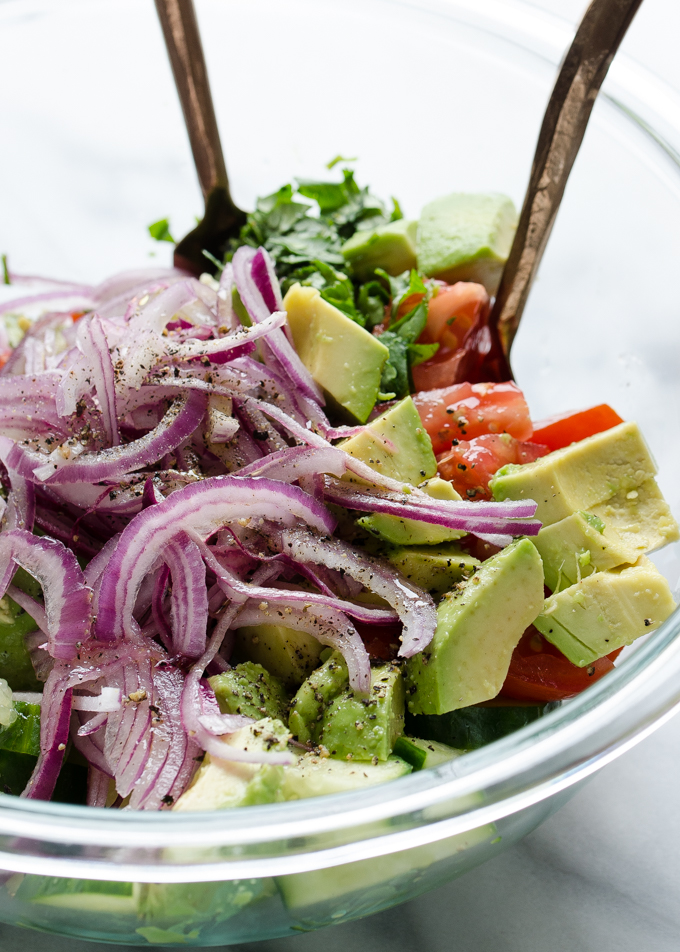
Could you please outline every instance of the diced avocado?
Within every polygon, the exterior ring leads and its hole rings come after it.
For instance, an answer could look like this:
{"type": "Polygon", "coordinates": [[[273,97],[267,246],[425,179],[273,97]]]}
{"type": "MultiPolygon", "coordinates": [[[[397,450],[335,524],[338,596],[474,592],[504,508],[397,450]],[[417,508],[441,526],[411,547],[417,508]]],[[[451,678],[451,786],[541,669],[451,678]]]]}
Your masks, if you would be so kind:
{"type": "Polygon", "coordinates": [[[288,290],[282,305],[287,312],[289,325],[297,352],[314,379],[335,404],[360,423],[365,422],[374,406],[378,396],[383,368],[389,355],[387,347],[374,336],[322,298],[318,290],[312,287],[304,287],[297,283],[288,290]]]}
{"type": "Polygon", "coordinates": [[[372,421],[364,431],[339,444],[343,450],[385,476],[416,485],[436,475],[437,465],[430,438],[422,425],[420,417],[411,397],[406,397],[372,421]]]}
{"type": "Polygon", "coordinates": [[[15,896],[21,901],[69,909],[81,910],[94,913],[115,914],[133,914],[136,910],[136,902],[132,883],[27,875],[22,881],[15,896]]]}
{"type": "Polygon", "coordinates": [[[490,487],[496,500],[517,499],[534,499],[538,505],[536,516],[545,526],[553,524],[579,510],[588,510],[621,492],[626,493],[636,489],[655,475],[656,466],[636,423],[626,422],[558,450],[533,462],[521,465],[510,464],[501,468],[490,481],[490,487]]]}
{"type": "Polygon", "coordinates": [[[571,586],[581,578],[625,564],[634,564],[639,554],[627,546],[621,544],[619,539],[609,533],[606,524],[588,512],[577,512],[562,520],[542,529],[533,541],[542,558],[546,585],[554,592],[571,586]]]}
{"type": "Polygon", "coordinates": [[[369,278],[378,267],[395,276],[412,269],[416,268],[416,235],[419,222],[401,219],[376,229],[358,231],[344,243],[341,250],[346,262],[351,265],[354,273],[361,281],[369,278]]]}
{"type": "Polygon", "coordinates": [[[251,662],[244,662],[231,670],[208,679],[215,694],[222,713],[239,714],[256,719],[266,717],[282,720],[285,724],[288,699],[282,683],[261,665],[251,662]]]}
{"type": "MultiPolygon", "coordinates": [[[[273,879],[262,878],[218,882],[134,884],[138,916],[148,922],[167,924],[185,921],[195,927],[197,921],[215,923],[224,922],[252,903],[274,895],[276,891],[273,879]]],[[[171,942],[186,943],[188,937],[180,932],[173,934],[177,937],[172,939],[168,936],[151,936],[152,925],[136,930],[152,941],[158,941],[165,946],[171,942]]]]}
{"type": "MultiPolygon", "coordinates": [[[[238,762],[214,759],[207,753],[204,760],[189,786],[172,807],[177,811],[203,811],[274,802],[281,799],[281,786],[283,778],[283,767],[279,765],[238,762]]],[[[227,745],[246,750],[264,751],[285,750],[291,736],[284,724],[277,720],[266,718],[225,736],[222,741],[227,745]]]]}
{"type": "Polygon", "coordinates": [[[0,728],[0,749],[38,756],[40,752],[40,721],[41,709],[40,704],[21,701],[14,701],[14,707],[17,717],[10,725],[0,728]]]}
{"type": "Polygon", "coordinates": [[[457,584],[470,578],[481,563],[468,553],[454,544],[444,544],[437,546],[411,546],[392,549],[384,553],[387,560],[407,579],[437,597],[452,589],[457,584]]]}
{"type": "Polygon", "coordinates": [[[397,741],[394,749],[396,756],[403,758],[416,771],[433,767],[462,755],[465,751],[453,748],[440,742],[402,735],[397,741]]]}
{"type": "Polygon", "coordinates": [[[643,557],[633,566],[597,573],[545,600],[545,608],[533,623],[547,640],[554,644],[572,663],[582,667],[654,630],[672,613],[676,606],[667,581],[650,560],[643,557]]]}
{"type": "Polygon", "coordinates": [[[535,703],[525,704],[515,701],[498,699],[492,704],[467,707],[439,715],[407,715],[407,729],[417,733],[433,742],[445,743],[459,750],[473,750],[499,739],[533,722],[558,706],[558,702],[535,703]]]}
{"type": "Polygon", "coordinates": [[[677,522],[672,515],[655,479],[649,479],[630,491],[623,490],[605,501],[592,507],[590,512],[605,523],[608,536],[634,551],[638,556],[661,547],[680,538],[677,522]]]}
{"type": "Polygon", "coordinates": [[[418,270],[428,275],[451,283],[461,280],[482,283],[490,295],[495,294],[511,247],[517,225],[517,212],[511,199],[498,193],[480,194],[454,193],[429,203],[423,208],[417,231],[417,250],[418,270]]]}
{"type": "Polygon", "coordinates": [[[349,791],[390,781],[411,772],[411,765],[398,756],[390,756],[384,761],[376,763],[366,762],[357,763],[308,753],[299,758],[295,764],[284,768],[282,792],[284,800],[293,800],[349,791]]]}
{"type": "MultiPolygon", "coordinates": [[[[376,513],[357,520],[363,527],[374,534],[396,545],[433,545],[458,539],[465,535],[464,531],[454,530],[439,526],[416,521],[412,519],[400,518],[380,513],[376,513]]],[[[433,498],[455,501],[461,501],[460,496],[449,481],[434,476],[419,487],[433,498]]]]}
{"type": "Polygon", "coordinates": [[[306,744],[313,743],[316,730],[322,718],[325,707],[348,687],[348,674],[346,664],[339,652],[332,652],[322,665],[313,671],[302,685],[290,704],[289,725],[292,732],[299,742],[306,744]]]}
{"type": "Polygon", "coordinates": [[[303,685],[291,704],[289,720],[290,728],[301,742],[323,746],[332,756],[358,761],[387,760],[398,736],[403,731],[404,715],[404,683],[397,664],[384,664],[371,668],[371,686],[368,697],[364,698],[356,695],[349,686],[346,664],[338,652],[334,652],[321,668],[317,669],[303,685]]]}
{"type": "Polygon", "coordinates": [[[293,874],[277,878],[277,884],[286,906],[291,912],[312,928],[356,918],[384,908],[386,897],[412,898],[424,889],[423,880],[428,868],[439,862],[448,860],[447,869],[451,869],[457,855],[461,854],[461,873],[471,862],[464,857],[465,852],[476,848],[488,850],[490,843],[501,843],[494,823],[487,825],[428,844],[392,853],[388,855],[354,862],[310,872],[293,874]]]}
{"type": "Polygon", "coordinates": [[[469,580],[444,596],[437,609],[438,623],[431,645],[407,661],[408,707],[413,714],[441,714],[495,697],[499,692],[507,674],[512,653],[523,632],[541,610],[543,603],[543,571],[540,557],[531,540],[523,539],[513,543],[483,563],[469,580]]]}
{"type": "Polygon", "coordinates": [[[323,645],[310,634],[283,626],[271,624],[260,625],[241,628],[236,631],[235,650],[237,654],[261,665],[289,689],[297,688],[318,665],[323,645]]]}

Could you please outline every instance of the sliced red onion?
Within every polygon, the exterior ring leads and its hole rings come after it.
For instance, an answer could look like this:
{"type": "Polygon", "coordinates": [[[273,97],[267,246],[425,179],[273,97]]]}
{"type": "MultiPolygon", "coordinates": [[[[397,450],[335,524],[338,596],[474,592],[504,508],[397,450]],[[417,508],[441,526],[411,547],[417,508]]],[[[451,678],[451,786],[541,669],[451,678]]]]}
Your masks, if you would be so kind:
{"type": "Polygon", "coordinates": [[[96,714],[77,727],[77,735],[80,737],[87,737],[95,733],[105,726],[108,720],[108,712],[101,712],[96,714]]]}
{"type": "Polygon", "coordinates": [[[173,652],[189,658],[198,658],[205,651],[208,619],[208,600],[204,566],[202,557],[197,545],[181,532],[163,551],[162,557],[169,569],[172,577],[171,615],[173,652]]]}
{"type": "Polygon", "coordinates": [[[36,507],[35,492],[33,484],[24,479],[16,473],[9,470],[11,489],[8,499],[6,511],[4,515],[4,527],[11,530],[17,528],[32,532],[34,524],[36,507]]]}
{"type": "Polygon", "coordinates": [[[101,772],[96,768],[90,765],[88,773],[87,797],[86,801],[88,806],[102,808],[107,806],[110,779],[106,774],[101,772]]]}
{"type": "Polygon", "coordinates": [[[182,531],[203,540],[229,522],[244,519],[265,519],[291,526],[298,518],[322,532],[332,532],[336,522],[326,509],[298,488],[263,478],[242,478],[226,476],[207,479],[174,492],[162,502],[137,514],[127,526],[111,559],[99,593],[96,629],[98,638],[105,641],[116,640],[134,632],[132,613],[137,593],[144,577],[150,570],[157,556],[182,531]]]}
{"type": "Polygon", "coordinates": [[[83,352],[89,363],[95,392],[98,399],[107,441],[111,447],[120,444],[117,415],[114,371],[106,335],[100,318],[96,315],[79,323],[78,339],[83,352]]]}
{"type": "Polygon", "coordinates": [[[286,312],[280,311],[271,314],[264,321],[249,328],[242,327],[214,340],[200,341],[193,341],[185,343],[178,343],[166,338],[165,357],[174,361],[185,361],[203,357],[228,356],[235,358],[252,352],[256,341],[269,335],[278,328],[284,326],[286,319],[286,312]]]}
{"type": "MultiPolygon", "coordinates": [[[[263,347],[263,354],[266,364],[269,352],[276,366],[281,368],[297,388],[309,398],[323,405],[324,399],[320,390],[282,330],[278,330],[269,335],[263,347]]],[[[232,262],[235,283],[242,301],[249,315],[254,323],[260,323],[268,317],[271,311],[260,290],[253,279],[252,270],[253,260],[259,252],[247,246],[243,246],[236,251],[232,262]]],[[[276,291],[272,288],[267,299],[277,301],[276,291]]],[[[260,249],[261,255],[268,257],[265,249],[260,249]]],[[[280,304],[274,310],[280,310],[280,304]]]]}
{"type": "Polygon", "coordinates": [[[74,695],[72,703],[72,710],[99,713],[108,713],[116,711],[121,708],[122,701],[120,688],[106,687],[102,687],[100,694],[96,696],[88,695],[74,695]]]}
{"type": "Polygon", "coordinates": [[[41,604],[35,599],[13,584],[7,586],[6,594],[31,616],[42,633],[45,639],[47,639],[49,626],[46,612],[41,604]]]}
{"type": "Polygon", "coordinates": [[[92,591],[85,584],[83,573],[74,554],[61,543],[46,537],[39,538],[23,530],[17,529],[0,533],[0,592],[3,596],[14,573],[16,565],[20,565],[40,583],[43,589],[47,620],[49,649],[52,657],[67,660],[73,658],[78,648],[89,636],[91,624],[91,607],[92,591]]]}
{"type": "MultiPolygon", "coordinates": [[[[107,479],[118,479],[130,472],[155,463],[174,450],[200,426],[207,404],[207,396],[197,391],[191,391],[185,396],[178,397],[162,419],[161,423],[145,436],[126,445],[108,448],[96,453],[81,453],[74,458],[63,458],[60,449],[53,452],[47,464],[43,455],[14,444],[6,455],[6,465],[16,470],[20,475],[29,480],[57,484],[86,482],[91,483],[107,479]]],[[[0,453],[6,445],[5,438],[0,437],[0,453]]]]}
{"type": "MultiPolygon", "coordinates": [[[[395,614],[389,610],[354,603],[332,596],[292,588],[284,590],[257,585],[252,582],[244,582],[225,567],[204,542],[198,541],[199,548],[207,565],[215,574],[218,582],[227,596],[231,599],[243,602],[250,598],[274,602],[278,605],[291,607],[316,608],[328,608],[336,612],[341,612],[367,624],[387,624],[396,620],[395,614]]],[[[318,562],[318,559],[295,559],[296,562],[318,562]]]]}
{"type": "Polygon", "coordinates": [[[92,306],[92,287],[85,285],[74,285],[68,287],[16,298],[0,304],[0,314],[19,312],[28,306],[39,303],[44,305],[52,301],[58,301],[63,302],[64,299],[73,299],[72,306],[73,310],[92,306]]]}
{"type": "Polygon", "coordinates": [[[342,613],[318,604],[307,610],[298,606],[287,605],[284,600],[273,602],[263,602],[255,599],[246,603],[239,613],[235,627],[249,627],[262,624],[274,624],[309,633],[321,643],[339,651],[347,664],[352,689],[364,695],[370,688],[370,660],[362,639],[347,617],[342,613]]]}
{"type": "Polygon", "coordinates": [[[322,473],[330,474],[340,477],[345,471],[347,454],[337,448],[327,445],[323,447],[296,446],[291,448],[282,449],[244,467],[235,475],[239,477],[254,476],[264,476],[285,482],[293,482],[306,476],[322,473]]]}
{"type": "Polygon", "coordinates": [[[217,293],[217,314],[219,323],[229,330],[235,330],[241,325],[233,307],[233,291],[234,287],[233,270],[232,264],[230,262],[225,265],[220,276],[219,287],[217,293]]]}
{"type": "Polygon", "coordinates": [[[63,762],[66,747],[69,737],[72,693],[64,665],[58,664],[51,672],[45,685],[41,707],[40,744],[40,753],[34,770],[21,796],[28,799],[50,800],[63,762]]]}
{"type": "Polygon", "coordinates": [[[436,499],[410,487],[408,492],[399,494],[386,492],[370,487],[359,487],[326,479],[324,493],[326,499],[345,508],[368,512],[378,512],[476,534],[498,534],[507,536],[536,535],[542,526],[538,520],[523,519],[524,513],[534,514],[537,504],[532,500],[507,503],[471,503],[436,499]]]}
{"type": "Polygon", "coordinates": [[[108,540],[101,550],[88,564],[84,570],[84,576],[85,582],[89,587],[93,587],[95,583],[99,580],[111,556],[117,545],[120,538],[120,533],[116,533],[112,538],[108,540]]]}
{"type": "Polygon", "coordinates": [[[282,536],[283,548],[294,560],[320,564],[345,573],[361,583],[364,587],[385,599],[396,611],[404,626],[400,656],[409,657],[424,649],[431,641],[437,626],[437,617],[435,605],[429,594],[410,583],[390,565],[380,560],[359,555],[351,546],[337,539],[320,540],[307,530],[283,530],[282,536]]]}

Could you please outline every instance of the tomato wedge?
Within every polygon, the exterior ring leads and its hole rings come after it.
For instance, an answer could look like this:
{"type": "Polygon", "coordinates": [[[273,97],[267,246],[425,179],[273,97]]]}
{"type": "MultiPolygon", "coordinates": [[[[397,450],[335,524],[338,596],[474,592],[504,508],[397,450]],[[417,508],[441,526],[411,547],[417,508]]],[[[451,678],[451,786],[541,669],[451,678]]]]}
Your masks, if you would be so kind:
{"type": "Polygon", "coordinates": [[[551,451],[561,448],[611,428],[623,422],[622,418],[607,404],[602,404],[580,411],[573,411],[545,419],[534,424],[533,439],[537,442],[547,445],[551,451]]]}
{"type": "Polygon", "coordinates": [[[500,467],[509,463],[520,464],[530,462],[543,456],[549,452],[548,448],[531,442],[520,442],[508,434],[486,434],[469,441],[455,441],[450,450],[438,458],[438,472],[441,477],[450,481],[463,498],[472,499],[490,499],[491,495],[488,485],[491,478],[500,467]]]}
{"type": "Polygon", "coordinates": [[[465,379],[466,371],[472,355],[468,353],[468,348],[474,340],[480,327],[487,322],[489,311],[489,297],[484,287],[473,282],[458,282],[452,285],[441,287],[429,303],[427,325],[419,339],[419,343],[439,343],[439,350],[432,358],[412,368],[414,386],[419,391],[448,386],[461,379],[465,379]]]}
{"type": "Polygon", "coordinates": [[[581,692],[614,668],[613,662],[622,649],[617,650],[586,667],[580,668],[573,664],[554,646],[543,637],[534,626],[530,626],[523,635],[512,656],[509,671],[499,696],[524,701],[550,701],[567,699],[581,692]]]}
{"type": "Polygon", "coordinates": [[[354,623],[372,660],[392,661],[397,658],[403,626],[401,622],[384,625],[374,625],[359,622],[355,620],[354,623]]]}
{"type": "Polygon", "coordinates": [[[497,434],[508,433],[517,440],[524,441],[531,439],[533,430],[526,401],[521,390],[512,382],[500,383],[459,383],[449,387],[416,393],[413,398],[424,426],[432,441],[435,454],[450,448],[453,440],[463,437],[468,440],[490,433],[497,434]]]}

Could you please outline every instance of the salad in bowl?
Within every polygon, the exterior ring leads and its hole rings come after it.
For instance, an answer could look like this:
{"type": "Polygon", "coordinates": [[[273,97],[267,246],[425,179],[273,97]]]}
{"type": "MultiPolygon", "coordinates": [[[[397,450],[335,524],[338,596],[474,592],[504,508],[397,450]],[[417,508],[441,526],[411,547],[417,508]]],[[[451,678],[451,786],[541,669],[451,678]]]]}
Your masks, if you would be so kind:
{"type": "Polygon", "coordinates": [[[64,284],[6,305],[0,389],[2,484],[0,671],[0,778],[6,793],[121,810],[205,811],[309,798],[368,787],[452,760],[524,726],[609,673],[622,649],[664,622],[676,607],[667,581],[646,554],[678,538],[678,527],[655,480],[655,463],[637,424],[605,404],[535,422],[516,383],[485,379],[490,307],[514,233],[516,209],[504,195],[454,193],[427,204],[417,221],[404,220],[396,200],[390,211],[345,169],[339,182],[301,181],[260,200],[237,239],[199,278],[175,269],[121,274],[94,288],[64,284]]]}

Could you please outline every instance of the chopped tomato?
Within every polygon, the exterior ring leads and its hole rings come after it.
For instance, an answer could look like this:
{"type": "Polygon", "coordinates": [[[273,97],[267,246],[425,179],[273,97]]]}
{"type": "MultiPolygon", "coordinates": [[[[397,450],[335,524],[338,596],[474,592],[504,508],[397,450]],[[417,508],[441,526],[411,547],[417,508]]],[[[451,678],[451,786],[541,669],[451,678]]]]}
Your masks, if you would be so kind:
{"type": "MultiPolygon", "coordinates": [[[[458,282],[452,285],[441,287],[429,303],[427,323],[418,343],[440,343],[440,348],[433,357],[411,369],[416,390],[430,390],[434,388],[449,386],[458,380],[465,379],[470,359],[467,346],[473,339],[477,330],[487,322],[489,311],[489,298],[484,286],[471,282],[458,282]]],[[[477,353],[473,347],[473,357],[477,353]]]]}
{"type": "Polygon", "coordinates": [[[5,366],[12,352],[11,348],[10,348],[0,351],[0,369],[5,366]]]}
{"type": "Polygon", "coordinates": [[[583,668],[574,665],[554,646],[543,637],[534,626],[530,626],[523,635],[512,656],[509,671],[500,694],[501,697],[525,701],[549,701],[566,699],[579,693],[613,669],[613,662],[620,652],[619,649],[583,668]]]}
{"type": "Polygon", "coordinates": [[[71,316],[74,322],[76,322],[87,313],[89,312],[86,311],[73,311],[75,312],[71,312],[71,316]]]}
{"type": "Polygon", "coordinates": [[[517,440],[526,441],[532,437],[532,426],[529,415],[529,410],[521,390],[513,382],[497,383],[459,383],[449,387],[417,393],[413,396],[423,424],[430,437],[435,453],[440,453],[451,446],[453,439],[465,438],[469,440],[488,433],[499,434],[507,432],[517,440]]]}
{"type": "Polygon", "coordinates": [[[508,434],[485,434],[469,441],[454,441],[450,450],[438,457],[438,472],[441,477],[450,481],[463,498],[474,499],[487,499],[491,497],[488,485],[491,478],[499,468],[509,463],[520,464],[533,461],[549,453],[548,448],[531,442],[520,442],[508,434]]]}
{"type": "Polygon", "coordinates": [[[371,625],[354,620],[354,624],[362,639],[371,659],[386,661],[391,661],[397,658],[402,630],[401,622],[385,625],[371,625]]]}
{"type": "Polygon", "coordinates": [[[534,424],[534,440],[549,446],[551,451],[561,448],[613,427],[623,422],[622,418],[607,404],[602,404],[585,410],[567,413],[551,417],[534,424]]]}

